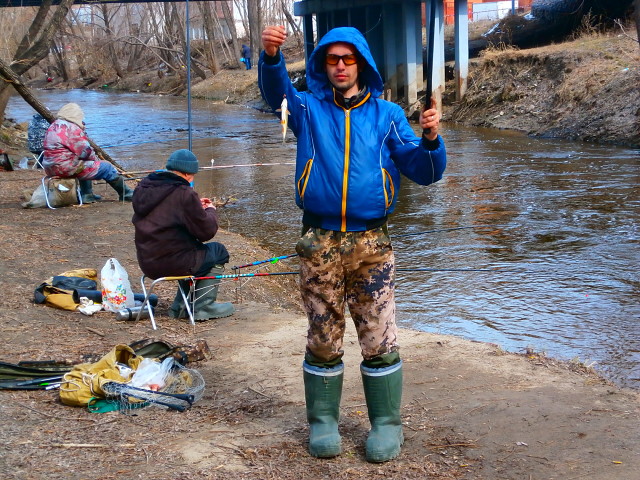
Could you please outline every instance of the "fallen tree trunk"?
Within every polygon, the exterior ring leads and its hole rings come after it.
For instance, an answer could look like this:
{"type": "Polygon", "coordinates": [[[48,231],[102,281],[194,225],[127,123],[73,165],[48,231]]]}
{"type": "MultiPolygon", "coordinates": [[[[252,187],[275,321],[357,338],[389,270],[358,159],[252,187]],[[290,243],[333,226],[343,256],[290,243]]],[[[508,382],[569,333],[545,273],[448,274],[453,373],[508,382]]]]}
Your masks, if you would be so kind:
{"type": "MultiPolygon", "coordinates": [[[[31,91],[20,79],[7,64],[0,60],[0,74],[7,83],[11,84],[24,100],[49,122],[53,123],[56,119],[49,109],[36,98],[31,91]]],[[[126,170],[114,160],[101,148],[90,139],[87,139],[97,155],[101,160],[109,161],[121,174],[126,170]]]]}

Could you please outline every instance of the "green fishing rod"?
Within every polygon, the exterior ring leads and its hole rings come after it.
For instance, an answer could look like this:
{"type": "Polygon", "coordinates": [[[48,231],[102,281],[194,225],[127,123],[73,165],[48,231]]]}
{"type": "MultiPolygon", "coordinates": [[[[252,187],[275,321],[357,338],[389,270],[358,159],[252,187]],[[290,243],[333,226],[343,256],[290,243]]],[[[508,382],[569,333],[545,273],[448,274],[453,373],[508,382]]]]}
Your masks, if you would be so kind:
{"type": "MultiPolygon", "coordinates": [[[[504,272],[519,273],[526,273],[526,270],[519,270],[496,268],[427,268],[418,267],[414,268],[396,268],[396,272],[483,272],[500,273],[504,272]]],[[[289,271],[285,272],[260,272],[237,274],[224,274],[212,276],[197,277],[198,280],[210,279],[231,280],[242,278],[289,275],[296,275],[300,273],[299,271],[289,271]]]]}
{"type": "MultiPolygon", "coordinates": [[[[397,238],[409,236],[414,236],[431,233],[444,232],[476,228],[501,228],[506,226],[504,225],[472,225],[474,226],[454,227],[415,232],[397,235],[393,235],[392,238],[397,238]]],[[[295,257],[299,255],[297,254],[292,254],[272,257],[267,259],[253,262],[238,266],[231,267],[232,270],[238,270],[244,268],[270,263],[274,264],[281,260],[295,257]]]]}

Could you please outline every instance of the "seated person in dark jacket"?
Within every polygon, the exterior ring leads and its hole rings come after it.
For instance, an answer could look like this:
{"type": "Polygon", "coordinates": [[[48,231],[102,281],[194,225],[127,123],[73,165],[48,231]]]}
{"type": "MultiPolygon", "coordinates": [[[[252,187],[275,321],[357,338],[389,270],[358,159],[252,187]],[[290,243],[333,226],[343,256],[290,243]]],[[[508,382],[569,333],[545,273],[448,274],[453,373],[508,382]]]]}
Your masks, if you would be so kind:
{"type": "MultiPolygon", "coordinates": [[[[165,171],[154,172],[142,180],[135,190],[133,196],[133,223],[135,227],[135,243],[139,265],[145,275],[154,279],[169,276],[211,276],[220,275],[230,258],[225,246],[217,242],[202,243],[214,237],[218,229],[216,209],[209,198],[200,198],[191,185],[199,167],[197,158],[190,150],[182,149],[172,153],[168,159],[165,171]]],[[[193,310],[196,321],[233,315],[234,309],[232,303],[216,303],[220,279],[205,279],[196,281],[196,300],[193,310]]],[[[182,297],[179,290],[169,312],[169,316],[176,318],[186,318],[182,297]]],[[[182,280],[181,287],[186,288],[188,283],[182,280]]]]}

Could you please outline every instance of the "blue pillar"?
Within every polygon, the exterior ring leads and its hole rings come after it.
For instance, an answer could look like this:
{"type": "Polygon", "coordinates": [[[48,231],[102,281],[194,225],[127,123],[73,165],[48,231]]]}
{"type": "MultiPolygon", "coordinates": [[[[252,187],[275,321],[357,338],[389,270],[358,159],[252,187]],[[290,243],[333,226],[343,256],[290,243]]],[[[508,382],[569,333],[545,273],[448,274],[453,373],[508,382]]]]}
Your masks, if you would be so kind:
{"type": "Polygon", "coordinates": [[[371,50],[372,55],[380,73],[384,79],[386,76],[384,57],[383,30],[383,13],[380,5],[374,5],[367,8],[365,17],[366,21],[364,31],[371,50]]]}
{"type": "Polygon", "coordinates": [[[314,36],[313,31],[313,16],[310,14],[308,14],[303,16],[303,32],[304,44],[305,58],[307,62],[315,46],[314,36]]]}
{"type": "Polygon", "coordinates": [[[422,18],[422,14],[424,10],[424,2],[417,3],[417,10],[414,17],[415,25],[415,35],[416,55],[415,59],[416,65],[416,82],[418,91],[423,91],[426,87],[424,80],[424,64],[423,60],[424,50],[423,37],[422,18]]]}
{"type": "Polygon", "coordinates": [[[397,50],[401,40],[397,27],[400,23],[400,19],[399,10],[396,5],[383,4],[383,33],[384,55],[385,87],[385,99],[392,100],[398,98],[398,86],[399,62],[397,56],[397,50]]]}
{"type": "Polygon", "coordinates": [[[421,47],[421,42],[416,46],[417,35],[415,18],[420,16],[420,4],[412,2],[404,2],[401,9],[402,21],[400,27],[402,30],[402,47],[397,50],[401,51],[399,60],[402,66],[402,75],[401,79],[402,83],[404,99],[408,105],[412,105],[417,101],[416,62],[416,58],[418,58],[418,47],[421,47]]]}

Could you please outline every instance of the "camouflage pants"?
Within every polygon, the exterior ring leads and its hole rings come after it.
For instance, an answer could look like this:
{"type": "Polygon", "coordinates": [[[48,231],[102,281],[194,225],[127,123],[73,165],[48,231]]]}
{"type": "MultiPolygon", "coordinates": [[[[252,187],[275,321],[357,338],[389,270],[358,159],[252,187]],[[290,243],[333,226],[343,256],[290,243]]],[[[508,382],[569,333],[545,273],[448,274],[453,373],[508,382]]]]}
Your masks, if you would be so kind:
{"type": "Polygon", "coordinates": [[[388,235],[380,228],[362,232],[338,232],[311,227],[297,243],[296,250],[300,257],[300,288],[303,302],[308,318],[307,352],[320,362],[331,362],[343,356],[343,338],[345,330],[345,301],[355,325],[362,353],[365,360],[398,350],[394,295],[395,273],[394,255],[388,235]]]}

